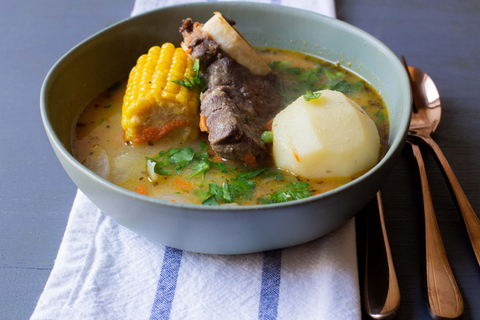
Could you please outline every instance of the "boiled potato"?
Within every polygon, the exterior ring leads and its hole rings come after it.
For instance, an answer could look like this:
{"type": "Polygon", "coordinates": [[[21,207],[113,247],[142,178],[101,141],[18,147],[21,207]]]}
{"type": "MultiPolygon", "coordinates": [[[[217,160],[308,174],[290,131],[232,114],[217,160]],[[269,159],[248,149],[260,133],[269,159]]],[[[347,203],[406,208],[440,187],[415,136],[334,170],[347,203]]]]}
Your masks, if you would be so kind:
{"type": "Polygon", "coordinates": [[[373,167],[379,159],[380,145],[380,138],[375,124],[362,109],[353,101],[340,92],[328,90],[322,90],[319,98],[307,101],[301,96],[276,116],[273,122],[273,156],[276,166],[300,176],[307,178],[345,177],[351,176],[373,167]]]}

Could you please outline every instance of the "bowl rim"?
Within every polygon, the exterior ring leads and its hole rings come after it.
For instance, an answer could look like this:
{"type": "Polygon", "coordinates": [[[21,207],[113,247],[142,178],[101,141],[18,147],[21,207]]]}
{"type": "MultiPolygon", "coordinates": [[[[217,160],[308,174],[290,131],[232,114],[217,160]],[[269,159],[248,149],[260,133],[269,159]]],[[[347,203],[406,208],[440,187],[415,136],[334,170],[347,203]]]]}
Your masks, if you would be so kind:
{"type": "Polygon", "coordinates": [[[397,56],[381,41],[365,31],[346,22],[317,13],[302,9],[266,3],[247,3],[239,1],[227,2],[208,2],[177,4],[148,11],[141,14],[123,19],[93,34],[82,41],[69,50],[55,62],[48,72],[42,84],[40,95],[40,108],[42,121],[47,135],[54,148],[60,152],[70,165],[104,187],[125,197],[169,207],[201,211],[235,212],[242,211],[274,210],[283,207],[297,206],[318,201],[324,198],[328,198],[343,191],[354,187],[380,170],[401,148],[405,141],[410,121],[411,103],[412,98],[407,73],[397,56]],[[47,110],[47,101],[48,91],[51,86],[59,67],[74,54],[86,44],[94,40],[98,36],[136,20],[140,20],[149,15],[155,15],[160,12],[183,7],[216,7],[243,6],[245,5],[252,6],[264,10],[269,10],[273,8],[280,11],[295,14],[311,16],[317,19],[325,19],[336,27],[353,33],[374,44],[392,61],[395,72],[399,72],[400,82],[405,91],[406,108],[399,122],[398,133],[394,138],[387,151],[376,165],[359,177],[341,186],[329,191],[303,199],[281,203],[240,206],[208,206],[195,204],[171,202],[137,193],[118,186],[94,173],[81,164],[63,144],[57,136],[50,122],[47,110]]]}

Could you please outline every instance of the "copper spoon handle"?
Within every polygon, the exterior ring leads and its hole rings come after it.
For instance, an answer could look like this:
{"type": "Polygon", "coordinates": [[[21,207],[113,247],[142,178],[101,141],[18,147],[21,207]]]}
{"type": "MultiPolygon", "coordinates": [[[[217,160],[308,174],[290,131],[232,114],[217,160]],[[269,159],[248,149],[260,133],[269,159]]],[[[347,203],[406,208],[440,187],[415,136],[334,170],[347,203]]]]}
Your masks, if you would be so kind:
{"type": "Polygon", "coordinates": [[[427,293],[426,302],[433,319],[454,319],[460,317],[463,312],[464,306],[462,297],[449,264],[441,236],[436,217],[431,196],[423,158],[419,147],[414,143],[410,142],[418,165],[421,179],[425,219],[425,240],[426,262],[426,277],[427,293]]]}
{"type": "Polygon", "coordinates": [[[448,162],[440,148],[433,139],[425,137],[418,137],[425,143],[430,146],[442,168],[445,176],[450,185],[450,189],[454,196],[460,211],[463,217],[466,228],[478,263],[480,266],[480,221],[473,209],[448,162]]]}
{"type": "Polygon", "coordinates": [[[382,199],[380,191],[378,191],[376,197],[369,203],[367,225],[367,237],[365,267],[364,290],[364,298],[366,312],[374,319],[385,319],[394,315],[400,304],[400,292],[389,243],[385,224],[382,199]]]}

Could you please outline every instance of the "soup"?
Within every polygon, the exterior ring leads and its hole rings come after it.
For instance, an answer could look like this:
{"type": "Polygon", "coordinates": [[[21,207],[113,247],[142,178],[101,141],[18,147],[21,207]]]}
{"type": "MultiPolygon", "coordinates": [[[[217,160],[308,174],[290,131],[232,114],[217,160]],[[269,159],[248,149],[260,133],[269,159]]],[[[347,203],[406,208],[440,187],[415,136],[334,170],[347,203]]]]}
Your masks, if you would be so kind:
{"type": "MultiPolygon", "coordinates": [[[[358,172],[351,176],[319,179],[308,179],[276,168],[270,156],[251,166],[243,162],[228,160],[214,154],[209,145],[206,133],[201,133],[197,139],[186,141],[177,140],[174,130],[157,141],[133,145],[125,142],[122,126],[122,104],[128,79],[124,79],[112,85],[89,103],[79,117],[74,130],[72,145],[73,154],[76,159],[92,170],[120,187],[153,197],[169,201],[209,205],[252,205],[282,202],[299,199],[326,192],[349,182],[366,172],[358,172]]],[[[385,104],[378,92],[361,78],[339,66],[305,54],[283,50],[271,49],[257,49],[258,53],[278,76],[278,91],[282,97],[282,103],[286,106],[307,91],[326,89],[340,91],[359,105],[374,122],[379,133],[381,148],[379,158],[386,152],[389,131],[388,114],[385,104]]]]}

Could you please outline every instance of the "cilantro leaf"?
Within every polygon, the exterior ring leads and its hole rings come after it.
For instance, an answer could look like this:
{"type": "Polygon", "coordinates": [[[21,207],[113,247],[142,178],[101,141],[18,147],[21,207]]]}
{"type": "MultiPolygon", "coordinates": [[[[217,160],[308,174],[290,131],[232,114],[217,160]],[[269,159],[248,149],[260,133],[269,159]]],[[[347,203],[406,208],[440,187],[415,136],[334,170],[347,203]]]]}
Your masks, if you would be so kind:
{"type": "Polygon", "coordinates": [[[305,101],[309,101],[312,100],[317,99],[321,96],[321,92],[312,92],[311,90],[307,90],[303,97],[305,101]]]}
{"type": "Polygon", "coordinates": [[[204,191],[197,189],[199,190],[195,190],[194,192],[199,198],[202,204],[207,205],[214,206],[218,206],[218,202],[216,200],[214,195],[209,193],[209,192],[204,191]]]}
{"type": "Polygon", "coordinates": [[[203,187],[204,185],[206,172],[211,168],[210,163],[208,160],[209,159],[202,159],[199,163],[192,168],[195,171],[186,177],[189,178],[191,178],[196,175],[201,174],[202,174],[202,178],[201,182],[200,187],[203,187]]]}
{"type": "Polygon", "coordinates": [[[278,203],[301,199],[306,198],[311,196],[312,192],[308,188],[309,184],[305,182],[295,181],[297,182],[290,182],[284,189],[280,191],[275,193],[269,194],[268,198],[259,198],[257,199],[260,203],[265,204],[274,203],[278,203]]]}
{"type": "Polygon", "coordinates": [[[216,201],[216,197],[212,195],[211,196],[206,199],[206,200],[202,202],[203,205],[214,206],[219,206],[218,202],[216,201]]]}
{"type": "Polygon", "coordinates": [[[188,162],[192,161],[195,155],[195,153],[191,147],[189,146],[184,147],[186,148],[180,149],[173,154],[172,154],[171,158],[173,162],[173,163],[177,163],[188,162]]]}
{"type": "Polygon", "coordinates": [[[351,92],[353,91],[357,91],[363,89],[364,84],[360,81],[353,82],[349,82],[346,80],[341,80],[336,82],[335,82],[326,86],[326,89],[334,90],[335,91],[339,91],[346,94],[351,92]]]}
{"type": "Polygon", "coordinates": [[[266,168],[262,168],[258,169],[241,173],[237,174],[236,177],[239,178],[249,179],[257,176],[266,170],[266,168]]]}
{"type": "Polygon", "coordinates": [[[277,174],[277,172],[273,171],[267,171],[269,172],[265,172],[263,175],[264,178],[268,178],[274,176],[278,175],[277,174]]]}
{"type": "Polygon", "coordinates": [[[384,122],[387,118],[387,114],[382,110],[378,110],[378,111],[374,113],[374,115],[380,122],[384,122]]]}
{"type": "Polygon", "coordinates": [[[209,148],[209,146],[207,142],[205,141],[200,141],[200,147],[202,151],[207,151],[209,148]]]}
{"type": "Polygon", "coordinates": [[[209,193],[215,195],[215,197],[217,201],[221,201],[229,203],[233,202],[233,196],[231,187],[227,182],[223,182],[222,186],[218,186],[216,183],[212,182],[209,185],[209,193]]]}
{"type": "Polygon", "coordinates": [[[186,77],[182,80],[172,80],[172,82],[183,86],[189,89],[192,89],[196,87],[199,87],[200,91],[204,92],[206,88],[206,85],[204,81],[199,75],[200,68],[200,64],[199,59],[195,59],[194,66],[193,64],[193,69],[195,73],[192,78],[186,77]]]}
{"type": "Polygon", "coordinates": [[[227,173],[228,169],[227,165],[225,163],[221,162],[213,162],[212,160],[211,165],[212,165],[219,169],[222,173],[227,173]]]}
{"type": "Polygon", "coordinates": [[[275,71],[285,71],[289,68],[290,62],[286,61],[273,61],[273,62],[269,64],[270,68],[274,70],[275,71]]]}
{"type": "Polygon", "coordinates": [[[160,162],[158,162],[155,164],[154,171],[155,173],[159,175],[171,175],[172,173],[166,169],[164,168],[166,167],[162,166],[160,162]]]}
{"type": "Polygon", "coordinates": [[[199,163],[192,168],[193,172],[186,177],[189,178],[190,178],[201,173],[204,173],[211,168],[209,161],[205,159],[202,159],[199,163]]]}
{"type": "Polygon", "coordinates": [[[231,182],[231,186],[233,190],[236,197],[242,196],[243,197],[249,197],[256,186],[255,182],[244,178],[236,178],[238,179],[233,179],[231,182]]]}

